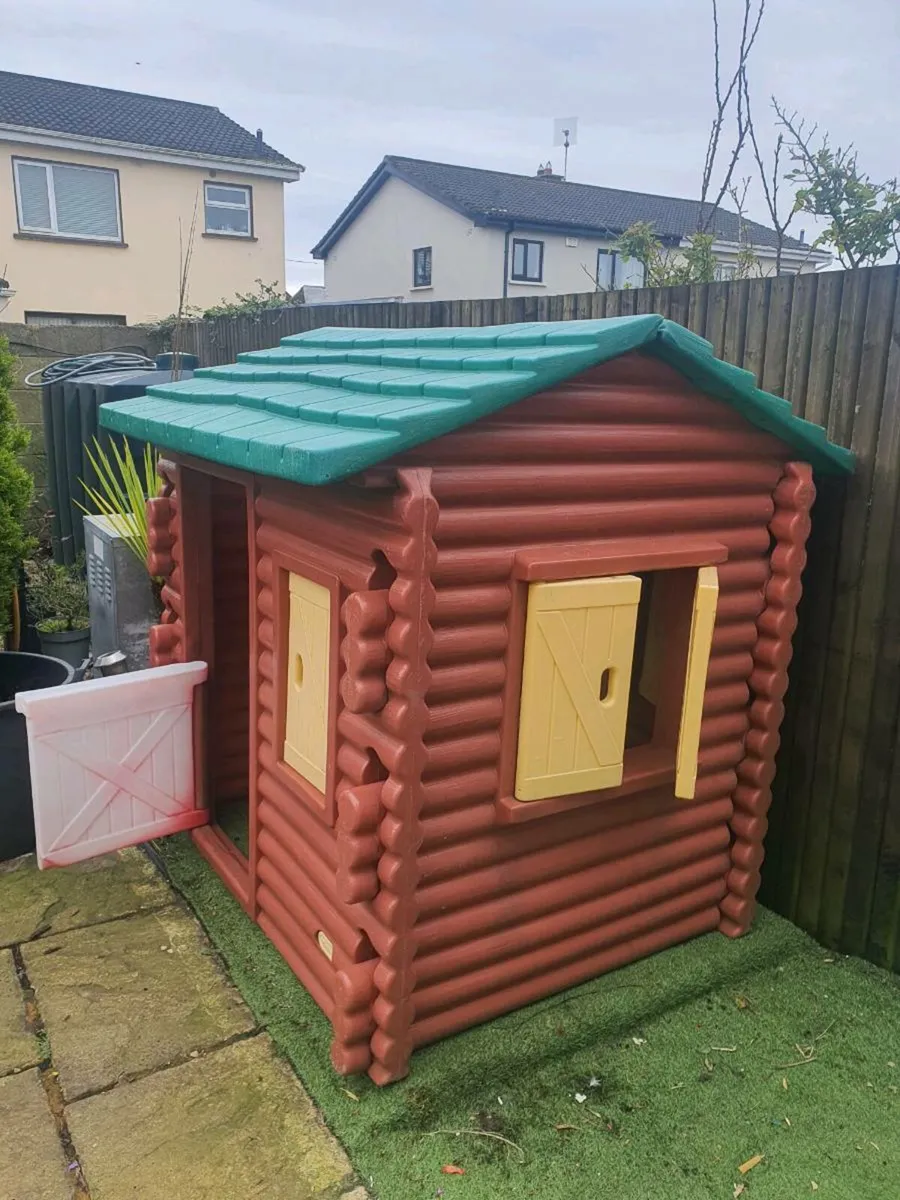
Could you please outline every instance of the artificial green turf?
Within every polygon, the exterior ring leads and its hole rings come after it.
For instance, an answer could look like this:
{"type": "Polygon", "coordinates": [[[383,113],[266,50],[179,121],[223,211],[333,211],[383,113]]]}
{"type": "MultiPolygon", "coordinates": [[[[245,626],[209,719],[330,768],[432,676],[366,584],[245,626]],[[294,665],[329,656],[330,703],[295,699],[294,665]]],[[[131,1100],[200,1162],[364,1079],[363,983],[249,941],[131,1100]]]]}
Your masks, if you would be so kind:
{"type": "Polygon", "coordinates": [[[900,980],[863,962],[829,954],[782,918],[762,911],[751,934],[736,943],[713,933],[417,1052],[409,1079],[381,1090],[365,1079],[340,1080],[329,1065],[330,1025],[275,950],[182,835],[155,846],[172,880],[196,910],[251,1008],[293,1065],[378,1200],[527,1200],[707,1200],[788,1200],[815,1195],[821,1200],[894,1200],[900,1190],[900,980]],[[494,1138],[440,1131],[480,1129],[510,1139],[523,1153],[494,1138]],[[742,1176],[738,1166],[760,1153],[764,1160],[742,1176]],[[441,1174],[448,1163],[464,1167],[464,1176],[441,1174]],[[812,1062],[790,1067],[811,1051],[812,1062]]]}
{"type": "Polygon", "coordinates": [[[246,798],[241,798],[217,806],[216,811],[217,824],[245,857],[249,857],[249,817],[248,802],[246,798]]]}

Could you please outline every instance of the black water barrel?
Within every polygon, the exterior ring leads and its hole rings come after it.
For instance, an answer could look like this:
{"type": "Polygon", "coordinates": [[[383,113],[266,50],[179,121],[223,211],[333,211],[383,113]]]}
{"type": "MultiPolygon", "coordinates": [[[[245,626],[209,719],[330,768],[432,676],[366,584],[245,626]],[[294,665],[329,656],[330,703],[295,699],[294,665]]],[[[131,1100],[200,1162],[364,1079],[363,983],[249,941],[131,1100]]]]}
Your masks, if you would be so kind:
{"type": "MultiPolygon", "coordinates": [[[[105,449],[113,438],[121,445],[123,438],[99,427],[98,410],[101,404],[144,395],[148,387],[172,382],[171,355],[161,355],[156,358],[157,369],[152,371],[143,367],[115,369],[101,372],[88,370],[60,381],[44,384],[42,391],[42,418],[47,461],[48,496],[52,517],[51,536],[54,561],[70,564],[85,549],[81,509],[76,502],[86,503],[80,479],[95,487],[97,481],[84,447],[92,448],[95,436],[105,449]]],[[[179,379],[190,378],[199,361],[194,356],[182,355],[179,379]]],[[[143,454],[143,443],[129,439],[135,457],[143,454]]]]}
{"type": "Polygon", "coordinates": [[[74,669],[62,660],[35,654],[8,651],[0,653],[0,791],[0,862],[35,850],[35,840],[29,760],[25,718],[15,710],[15,693],[67,684],[72,680],[74,669]]]}

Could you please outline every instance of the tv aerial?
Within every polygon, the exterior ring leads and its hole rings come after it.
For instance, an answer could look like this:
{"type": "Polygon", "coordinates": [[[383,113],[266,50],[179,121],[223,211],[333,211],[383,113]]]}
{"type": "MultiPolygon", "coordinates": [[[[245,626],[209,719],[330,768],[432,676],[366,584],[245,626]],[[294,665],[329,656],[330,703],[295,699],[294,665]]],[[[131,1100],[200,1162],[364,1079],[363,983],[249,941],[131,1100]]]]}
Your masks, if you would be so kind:
{"type": "Polygon", "coordinates": [[[554,118],[553,146],[564,146],[564,159],[563,178],[567,178],[568,151],[571,145],[577,144],[577,135],[578,117],[573,117],[554,118]]]}

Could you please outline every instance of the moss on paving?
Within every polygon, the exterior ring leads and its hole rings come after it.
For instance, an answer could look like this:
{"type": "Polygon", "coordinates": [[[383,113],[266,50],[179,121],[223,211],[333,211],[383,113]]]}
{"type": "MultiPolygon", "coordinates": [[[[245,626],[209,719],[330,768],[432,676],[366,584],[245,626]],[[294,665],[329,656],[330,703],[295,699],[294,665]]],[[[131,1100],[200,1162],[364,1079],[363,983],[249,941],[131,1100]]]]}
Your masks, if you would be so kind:
{"type": "Polygon", "coordinates": [[[900,980],[863,962],[829,954],[786,921],[762,911],[751,934],[736,943],[714,933],[417,1052],[409,1079],[381,1090],[365,1079],[341,1080],[329,1066],[330,1025],[261,931],[250,922],[184,836],[156,846],[170,877],[195,908],[246,1000],[295,1068],[371,1190],[381,1200],[527,1200],[645,1200],[730,1200],[737,1194],[748,1200],[878,1200],[896,1197],[900,1139],[900,980]],[[476,1129],[501,1135],[520,1147],[524,1155],[496,1138],[436,1131],[476,1129]],[[741,1176],[738,1167],[758,1154],[764,1159],[741,1176]],[[465,1175],[441,1174],[442,1165],[462,1166],[465,1175]]]}

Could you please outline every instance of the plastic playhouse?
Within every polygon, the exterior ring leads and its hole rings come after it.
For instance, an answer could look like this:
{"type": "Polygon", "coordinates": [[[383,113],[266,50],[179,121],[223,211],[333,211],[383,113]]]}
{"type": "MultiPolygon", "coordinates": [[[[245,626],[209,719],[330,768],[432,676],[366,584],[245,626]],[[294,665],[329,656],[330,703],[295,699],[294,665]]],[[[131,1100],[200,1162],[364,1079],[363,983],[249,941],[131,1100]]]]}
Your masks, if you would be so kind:
{"type": "Polygon", "coordinates": [[[184,828],[332,1020],[334,1067],[385,1083],[405,1075],[414,1048],[711,929],[737,937],[752,923],[816,471],[851,471],[852,457],[689,332],[656,316],[464,329],[322,329],[101,409],[104,425],[163,447],[165,488],[151,503],[151,571],[165,577],[163,622],[151,631],[151,671],[18,697],[30,728],[40,856],[45,866],[184,828]]]}

